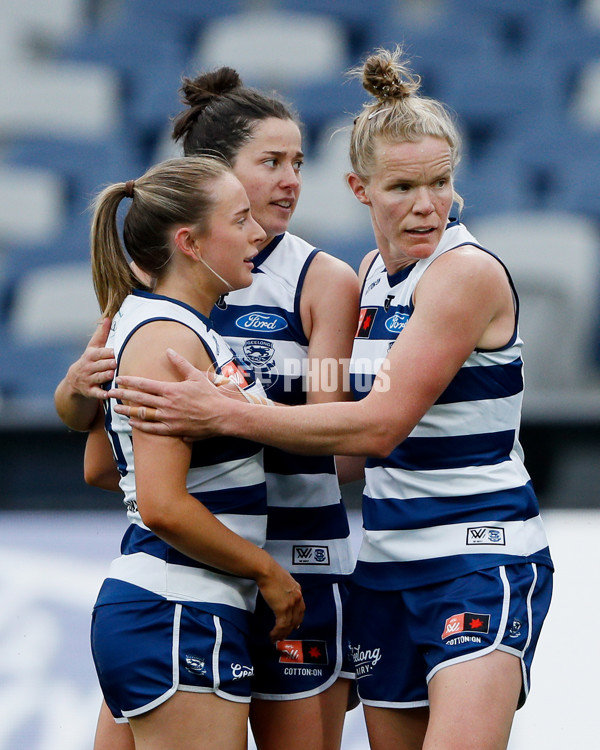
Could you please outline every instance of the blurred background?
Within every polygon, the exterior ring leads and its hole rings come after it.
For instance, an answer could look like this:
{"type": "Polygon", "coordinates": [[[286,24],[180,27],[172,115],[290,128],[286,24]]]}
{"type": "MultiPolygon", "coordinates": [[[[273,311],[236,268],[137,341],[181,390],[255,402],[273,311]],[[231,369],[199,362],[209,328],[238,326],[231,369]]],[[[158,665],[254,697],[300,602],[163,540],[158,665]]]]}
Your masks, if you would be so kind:
{"type": "MultiPolygon", "coordinates": [[[[586,651],[567,662],[558,641],[575,632],[581,649],[600,609],[589,593],[598,590],[596,539],[600,514],[600,0],[158,0],[0,0],[0,560],[0,749],[64,750],[90,747],[99,699],[87,646],[89,611],[108,561],[115,555],[125,521],[117,497],[85,486],[81,473],[85,436],[68,431],[55,416],[51,395],[70,364],[83,350],[98,316],[89,267],[89,201],[105,183],[138,177],[149,165],[177,153],[170,140],[170,121],[180,110],[180,77],[225,64],[237,68],[246,84],[275,90],[296,107],[304,124],[304,187],[291,230],[356,267],[373,245],[368,214],[346,187],[348,128],[365,99],[360,82],[345,75],[376,47],[403,44],[427,94],[445,101],[454,111],[466,145],[455,183],[465,202],[462,218],[477,238],[508,262],[520,296],[526,372],[522,443],[559,563],[556,601],[541,648],[541,679],[517,722],[511,748],[592,746],[590,690],[586,692],[583,673],[595,673],[586,651]],[[568,711],[561,688],[567,679],[574,704],[568,711]]],[[[351,713],[344,748],[367,747],[359,711],[351,713]]],[[[360,486],[344,490],[357,535],[360,486]]]]}

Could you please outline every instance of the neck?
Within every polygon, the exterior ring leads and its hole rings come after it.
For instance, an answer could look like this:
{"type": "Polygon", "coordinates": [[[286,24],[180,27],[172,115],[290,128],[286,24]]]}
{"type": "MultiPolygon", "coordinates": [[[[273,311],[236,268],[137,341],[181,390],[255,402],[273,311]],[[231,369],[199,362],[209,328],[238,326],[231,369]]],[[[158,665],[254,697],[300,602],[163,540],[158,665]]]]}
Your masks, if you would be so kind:
{"type": "Polygon", "coordinates": [[[158,294],[170,297],[186,304],[208,317],[218,298],[223,292],[214,288],[210,281],[206,279],[200,281],[188,278],[178,276],[177,278],[166,278],[157,283],[154,291],[158,294]]]}

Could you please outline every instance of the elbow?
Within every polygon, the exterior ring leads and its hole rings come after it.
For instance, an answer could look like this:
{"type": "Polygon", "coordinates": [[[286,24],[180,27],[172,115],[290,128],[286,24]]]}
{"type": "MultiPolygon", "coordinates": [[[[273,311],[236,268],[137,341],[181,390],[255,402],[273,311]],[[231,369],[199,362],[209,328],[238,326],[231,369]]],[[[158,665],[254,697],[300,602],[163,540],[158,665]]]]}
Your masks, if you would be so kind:
{"type": "Polygon", "coordinates": [[[106,480],[106,473],[100,470],[100,468],[94,465],[84,464],[84,480],[88,485],[98,487],[104,487],[106,480]]]}
{"type": "Polygon", "coordinates": [[[174,520],[172,514],[165,505],[156,502],[156,498],[150,503],[144,502],[144,498],[138,493],[137,498],[138,510],[144,524],[155,534],[161,538],[168,537],[173,530],[174,524],[174,520]]]}
{"type": "Polygon", "coordinates": [[[374,458],[387,458],[394,450],[406,437],[406,433],[400,434],[390,425],[383,422],[374,427],[371,433],[369,441],[368,455],[374,458]]]}
{"type": "Polygon", "coordinates": [[[387,435],[382,435],[373,439],[371,446],[368,452],[368,455],[375,458],[386,458],[393,451],[397,444],[397,442],[391,441],[387,435]]]}

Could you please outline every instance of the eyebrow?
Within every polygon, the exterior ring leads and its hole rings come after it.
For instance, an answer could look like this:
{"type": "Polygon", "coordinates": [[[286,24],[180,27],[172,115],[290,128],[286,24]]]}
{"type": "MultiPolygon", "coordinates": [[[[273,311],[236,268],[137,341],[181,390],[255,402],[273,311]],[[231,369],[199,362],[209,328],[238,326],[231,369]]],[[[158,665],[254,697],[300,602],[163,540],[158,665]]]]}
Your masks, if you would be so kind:
{"type": "Polygon", "coordinates": [[[242,216],[242,215],[251,213],[250,212],[250,207],[248,206],[244,208],[239,210],[234,213],[234,217],[242,216]]]}
{"type": "MultiPolygon", "coordinates": [[[[277,156],[281,157],[287,155],[287,151],[266,150],[262,153],[265,155],[277,156]]],[[[295,153],[295,158],[304,158],[304,154],[301,150],[295,153]]]]}

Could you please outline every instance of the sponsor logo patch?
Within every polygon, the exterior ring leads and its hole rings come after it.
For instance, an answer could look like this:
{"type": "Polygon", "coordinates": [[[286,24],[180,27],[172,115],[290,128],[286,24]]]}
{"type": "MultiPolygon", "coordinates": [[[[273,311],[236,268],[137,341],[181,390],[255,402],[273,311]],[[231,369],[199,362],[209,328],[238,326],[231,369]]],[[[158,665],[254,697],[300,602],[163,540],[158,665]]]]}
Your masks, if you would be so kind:
{"type": "Polygon", "coordinates": [[[281,640],[276,642],[276,648],[279,653],[279,663],[308,664],[319,664],[324,665],[328,663],[327,645],[325,641],[311,640],[281,640]]]}
{"type": "Polygon", "coordinates": [[[370,676],[375,666],[382,658],[381,649],[378,647],[370,649],[365,649],[360,645],[354,646],[349,643],[350,654],[355,666],[355,671],[357,679],[370,676]]]}
{"type": "Polygon", "coordinates": [[[242,665],[238,663],[231,663],[232,679],[235,681],[246,678],[250,678],[254,676],[254,669],[252,666],[248,666],[242,665]]]}
{"type": "Polygon", "coordinates": [[[466,632],[483,633],[489,633],[490,614],[482,614],[465,612],[463,613],[454,615],[446,620],[444,630],[441,637],[445,639],[451,636],[466,632]]]}
{"type": "Polygon", "coordinates": [[[469,527],[467,530],[467,536],[466,545],[505,545],[505,531],[502,527],[482,526],[480,527],[469,527]]]}
{"type": "Polygon", "coordinates": [[[370,335],[378,308],[374,307],[370,307],[366,308],[361,308],[359,316],[358,326],[355,338],[368,338],[370,335]]]}
{"type": "Polygon", "coordinates": [[[247,388],[252,382],[247,371],[246,371],[234,358],[221,367],[221,374],[229,378],[237,385],[241,388],[247,388]]]}
{"type": "Polygon", "coordinates": [[[261,367],[266,365],[273,359],[274,353],[274,346],[270,341],[262,339],[248,339],[243,346],[244,359],[249,363],[255,367],[261,367]]]}
{"type": "Polygon", "coordinates": [[[385,329],[392,333],[398,333],[402,331],[406,325],[408,321],[410,316],[408,314],[396,312],[392,317],[385,321],[385,329]]]}
{"type": "Polygon", "coordinates": [[[205,675],[207,672],[205,665],[205,659],[201,657],[191,654],[187,654],[185,657],[185,667],[187,671],[193,674],[201,675],[205,675]]]}
{"type": "Polygon", "coordinates": [[[381,279],[382,278],[378,278],[370,284],[366,290],[365,294],[367,294],[376,286],[380,283],[381,279]]]}
{"type": "Polygon", "coordinates": [[[293,550],[293,559],[292,561],[294,565],[315,565],[330,565],[330,558],[328,546],[294,545],[293,550]]]}
{"type": "Polygon", "coordinates": [[[235,321],[235,325],[239,328],[245,331],[264,331],[273,332],[282,330],[288,327],[287,321],[283,317],[273,313],[251,312],[240,317],[235,321]]]}

